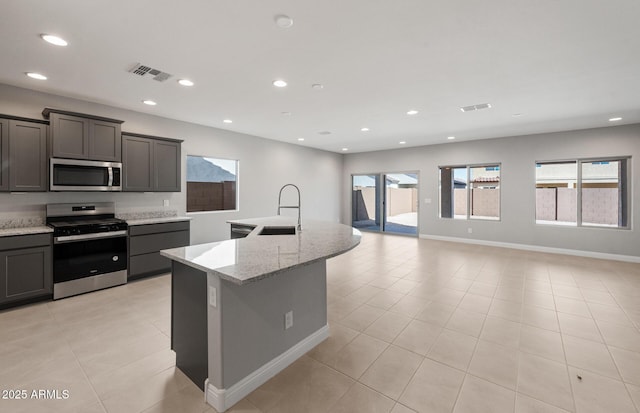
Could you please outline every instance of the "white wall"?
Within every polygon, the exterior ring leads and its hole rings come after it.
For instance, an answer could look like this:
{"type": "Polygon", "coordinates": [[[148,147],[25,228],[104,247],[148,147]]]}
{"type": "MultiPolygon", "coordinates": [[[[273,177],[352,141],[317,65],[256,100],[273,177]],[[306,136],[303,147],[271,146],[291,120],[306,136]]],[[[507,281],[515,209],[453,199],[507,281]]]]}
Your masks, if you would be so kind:
{"type": "Polygon", "coordinates": [[[350,222],[350,202],[351,174],[413,170],[419,171],[419,231],[420,235],[463,238],[595,252],[640,257],[640,231],[636,228],[640,217],[640,168],[636,165],[640,160],[640,124],[593,129],[466,142],[459,142],[405,149],[346,155],[344,163],[342,209],[342,222],[350,222]],[[543,226],[535,223],[535,161],[583,158],[600,156],[631,156],[631,230],[624,230],[600,228],[543,226]],[[501,163],[501,221],[473,221],[439,219],[438,166],[473,164],[477,163],[501,163]],[[426,198],[432,199],[430,204],[425,203],[426,198]],[[472,235],[467,232],[467,228],[472,228],[472,235]]]}
{"type": "Polygon", "coordinates": [[[342,170],[342,155],[269,140],[252,136],[83,101],[0,84],[0,114],[42,119],[41,111],[47,107],[84,113],[124,120],[123,131],[182,139],[182,167],[183,193],[26,193],[20,194],[0,193],[0,212],[4,215],[17,215],[37,212],[44,214],[44,204],[58,202],[98,201],[115,200],[118,211],[155,210],[173,209],[184,215],[186,207],[186,185],[185,181],[186,155],[191,154],[239,160],[239,210],[228,212],[194,213],[191,228],[191,244],[228,239],[229,229],[225,220],[276,215],[279,188],[286,183],[293,183],[299,186],[302,194],[302,218],[337,221],[340,215],[341,195],[339,184],[342,170]],[[171,201],[168,208],[162,207],[165,199],[171,201]]]}

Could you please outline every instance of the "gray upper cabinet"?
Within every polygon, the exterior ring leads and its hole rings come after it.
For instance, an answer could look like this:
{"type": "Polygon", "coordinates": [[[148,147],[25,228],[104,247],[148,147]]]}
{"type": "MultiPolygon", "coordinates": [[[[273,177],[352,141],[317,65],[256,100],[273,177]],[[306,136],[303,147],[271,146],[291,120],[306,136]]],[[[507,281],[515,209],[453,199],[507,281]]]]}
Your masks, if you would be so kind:
{"type": "Polygon", "coordinates": [[[122,158],[121,153],[121,125],[123,121],[76,113],[56,110],[47,108],[43,112],[44,117],[50,117],[51,156],[59,158],[86,159],[104,161],[120,162],[122,158]]]}
{"type": "Polygon", "coordinates": [[[24,192],[31,191],[47,191],[47,130],[48,126],[46,124],[14,120],[10,120],[9,123],[9,187],[10,191],[24,192]]]}
{"type": "Polygon", "coordinates": [[[152,192],[181,192],[181,141],[164,138],[158,138],[145,135],[122,133],[123,161],[123,191],[152,192]]]}
{"type": "Polygon", "coordinates": [[[9,121],[4,119],[0,119],[0,191],[9,191],[9,155],[8,151],[9,127],[9,121]]]}

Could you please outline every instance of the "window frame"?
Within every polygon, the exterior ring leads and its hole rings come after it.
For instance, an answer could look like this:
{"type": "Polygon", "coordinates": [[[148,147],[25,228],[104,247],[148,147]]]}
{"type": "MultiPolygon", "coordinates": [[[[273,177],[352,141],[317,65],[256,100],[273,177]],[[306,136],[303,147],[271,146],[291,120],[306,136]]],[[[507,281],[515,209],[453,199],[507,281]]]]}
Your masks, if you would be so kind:
{"type": "Polygon", "coordinates": [[[240,212],[240,160],[238,159],[204,155],[192,154],[186,154],[185,161],[185,167],[188,168],[188,156],[204,158],[216,159],[235,162],[236,170],[236,178],[235,182],[236,186],[235,193],[235,209],[208,210],[206,211],[187,211],[188,193],[188,187],[187,183],[189,182],[187,175],[187,171],[185,171],[185,209],[185,214],[214,214],[236,212],[240,212]]]}
{"type": "MultiPolygon", "coordinates": [[[[503,167],[501,162],[482,162],[484,163],[462,164],[456,164],[438,165],[438,172],[439,177],[438,182],[438,215],[439,219],[463,221],[501,222],[502,218],[502,175],[503,167]],[[471,213],[471,197],[470,193],[471,189],[471,168],[488,168],[490,167],[497,167],[500,174],[500,179],[498,183],[498,187],[500,191],[498,204],[499,212],[497,218],[473,217],[471,213]],[[456,169],[466,168],[466,216],[463,218],[456,218],[454,212],[451,217],[442,217],[442,177],[441,170],[445,168],[456,169]]],[[[454,208],[454,199],[452,196],[452,208],[454,208]]]]}
{"type": "Polygon", "coordinates": [[[551,222],[540,223],[536,218],[536,210],[534,204],[534,221],[536,225],[552,227],[583,228],[613,230],[632,230],[632,196],[631,180],[632,176],[631,165],[632,156],[627,155],[625,156],[617,156],[595,157],[573,158],[554,160],[534,161],[534,183],[533,188],[535,201],[535,191],[537,188],[537,180],[535,172],[536,165],[541,164],[549,164],[572,163],[576,165],[576,225],[564,225],[551,222]],[[583,164],[598,162],[620,162],[625,161],[626,176],[619,176],[620,181],[624,180],[625,182],[619,182],[619,185],[624,185],[626,206],[624,206],[626,215],[626,226],[591,225],[582,223],[582,191],[583,187],[582,182],[583,164]]]}

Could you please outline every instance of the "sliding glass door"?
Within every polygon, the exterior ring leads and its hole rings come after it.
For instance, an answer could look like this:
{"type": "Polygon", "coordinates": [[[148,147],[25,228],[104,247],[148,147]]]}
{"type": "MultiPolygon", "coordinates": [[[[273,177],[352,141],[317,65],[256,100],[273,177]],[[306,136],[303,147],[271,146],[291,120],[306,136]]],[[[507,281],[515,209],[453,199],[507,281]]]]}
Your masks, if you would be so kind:
{"type": "Polygon", "coordinates": [[[352,176],[352,225],[356,228],[371,231],[380,231],[399,234],[416,235],[418,226],[417,220],[418,214],[418,174],[412,172],[404,173],[380,173],[352,176]]]}

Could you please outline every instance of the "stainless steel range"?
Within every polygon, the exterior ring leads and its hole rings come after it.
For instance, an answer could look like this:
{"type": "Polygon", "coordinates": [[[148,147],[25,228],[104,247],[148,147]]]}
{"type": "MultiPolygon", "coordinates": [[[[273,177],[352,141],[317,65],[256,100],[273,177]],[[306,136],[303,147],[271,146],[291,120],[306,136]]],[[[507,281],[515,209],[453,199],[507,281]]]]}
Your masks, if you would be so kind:
{"type": "Polygon", "coordinates": [[[47,224],[54,228],[53,263],[54,299],[57,299],[127,283],[127,223],[123,220],[115,218],[115,202],[101,202],[99,203],[82,203],[48,204],[46,210],[47,224]]]}

